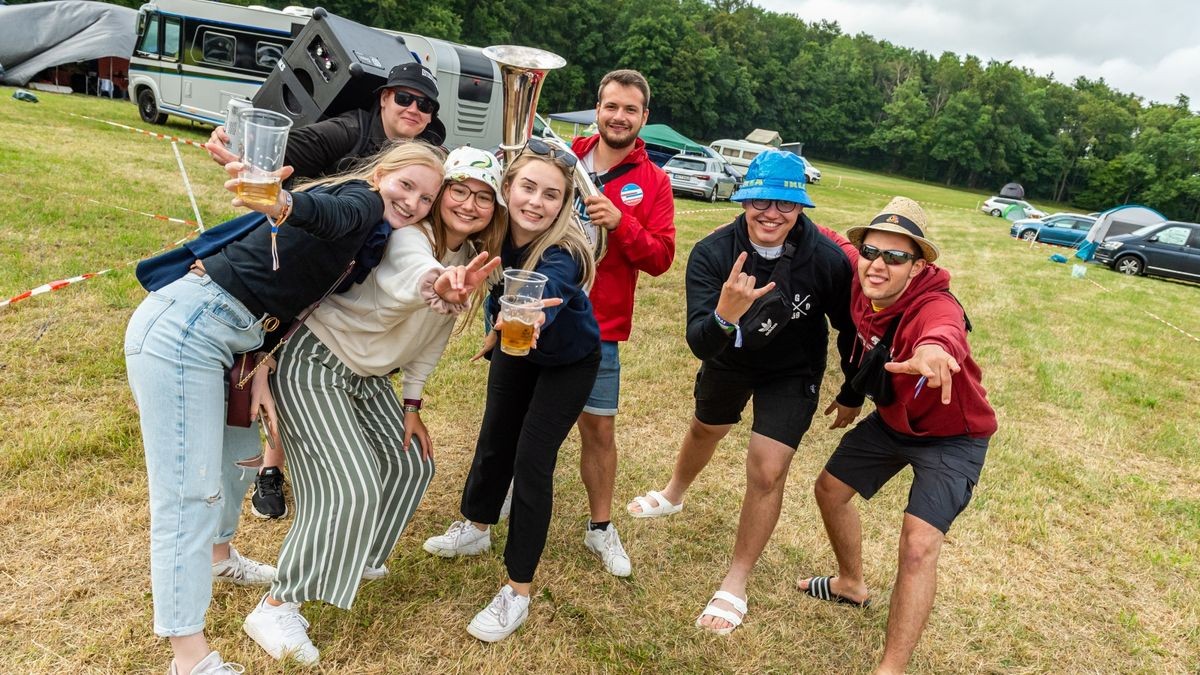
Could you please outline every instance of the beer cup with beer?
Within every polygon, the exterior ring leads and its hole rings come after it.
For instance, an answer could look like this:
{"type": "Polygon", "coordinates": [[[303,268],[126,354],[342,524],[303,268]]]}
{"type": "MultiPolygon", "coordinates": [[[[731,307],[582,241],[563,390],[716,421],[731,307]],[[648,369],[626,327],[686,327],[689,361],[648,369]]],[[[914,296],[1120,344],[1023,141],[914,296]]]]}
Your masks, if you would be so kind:
{"type": "Polygon", "coordinates": [[[280,182],[279,172],[282,168],[288,133],[292,125],[291,120],[283,115],[266,109],[250,108],[239,113],[242,137],[243,168],[239,174],[238,195],[244,203],[268,207],[275,204],[279,196],[280,182]]]}
{"type": "Polygon", "coordinates": [[[525,356],[530,352],[536,324],[542,309],[542,300],[519,295],[505,295],[500,298],[502,323],[501,332],[501,349],[504,353],[514,356],[525,356]]]}

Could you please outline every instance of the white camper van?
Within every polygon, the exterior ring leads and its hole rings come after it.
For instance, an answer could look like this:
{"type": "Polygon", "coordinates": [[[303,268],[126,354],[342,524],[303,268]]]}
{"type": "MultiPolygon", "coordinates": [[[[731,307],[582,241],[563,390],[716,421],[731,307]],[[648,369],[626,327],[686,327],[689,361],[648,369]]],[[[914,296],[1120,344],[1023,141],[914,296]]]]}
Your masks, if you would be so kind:
{"type": "MultiPolygon", "coordinates": [[[[747,167],[755,157],[763,151],[777,149],[772,146],[764,145],[742,140],[724,139],[712,142],[709,146],[715,150],[730,163],[743,169],[747,167]]],[[[804,157],[795,153],[805,164],[806,182],[811,183],[818,183],[821,178],[821,172],[804,157]]]]}
{"type": "Polygon", "coordinates": [[[129,65],[129,97],[138,104],[140,116],[146,123],[163,124],[170,114],[212,124],[222,124],[227,103],[232,98],[251,99],[307,21],[311,11],[302,7],[289,7],[282,11],[256,7],[244,7],[206,0],[154,0],[140,7],[137,24],[137,43],[129,65]]]}

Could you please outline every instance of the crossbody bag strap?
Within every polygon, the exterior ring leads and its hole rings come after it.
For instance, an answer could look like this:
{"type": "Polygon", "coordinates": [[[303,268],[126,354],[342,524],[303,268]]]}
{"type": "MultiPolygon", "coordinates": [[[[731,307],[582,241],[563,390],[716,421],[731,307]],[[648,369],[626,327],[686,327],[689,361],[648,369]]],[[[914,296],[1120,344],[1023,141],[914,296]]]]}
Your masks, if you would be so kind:
{"type": "Polygon", "coordinates": [[[333,293],[350,274],[356,265],[353,259],[341,275],[320,299],[310,305],[298,315],[289,329],[282,338],[263,359],[259,360],[251,371],[240,379],[236,386],[241,390],[250,381],[266,359],[272,357],[293,335],[318,306],[333,293]]]}

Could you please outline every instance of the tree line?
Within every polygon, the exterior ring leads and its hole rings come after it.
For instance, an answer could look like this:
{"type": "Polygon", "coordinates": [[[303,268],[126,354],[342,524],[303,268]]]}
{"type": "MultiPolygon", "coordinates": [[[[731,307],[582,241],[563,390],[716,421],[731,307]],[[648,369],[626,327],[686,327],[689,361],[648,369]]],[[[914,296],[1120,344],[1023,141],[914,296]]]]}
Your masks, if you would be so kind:
{"type": "MultiPolygon", "coordinates": [[[[946,52],[936,56],[864,34],[848,35],[835,23],[766,11],[743,0],[576,0],[568,4],[528,0],[329,0],[319,3],[328,10],[366,24],[480,46],[509,43],[539,47],[562,55],[569,64],[547,78],[539,108],[555,112],[594,107],[596,85],[605,72],[618,67],[636,68],[646,75],[652,87],[651,121],[665,123],[697,141],[742,137],[756,127],[778,130],[786,141],[801,141],[808,156],[945,184],[994,191],[1011,180],[1024,184],[1029,197],[1070,203],[1096,211],[1127,202],[1145,204],[1174,219],[1200,220],[1200,120],[1183,94],[1171,103],[1156,103],[1115,89],[1102,80],[1080,78],[1067,85],[1014,65],[946,52]]],[[[138,0],[120,2],[136,8],[138,0]]]]}

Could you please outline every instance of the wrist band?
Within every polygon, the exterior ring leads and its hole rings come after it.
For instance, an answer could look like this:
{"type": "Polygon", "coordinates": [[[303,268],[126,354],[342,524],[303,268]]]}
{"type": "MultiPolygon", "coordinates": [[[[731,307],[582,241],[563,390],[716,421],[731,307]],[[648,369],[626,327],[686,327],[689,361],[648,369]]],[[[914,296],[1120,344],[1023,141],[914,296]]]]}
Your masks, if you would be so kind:
{"type": "Polygon", "coordinates": [[[720,328],[721,328],[726,332],[730,334],[736,333],[737,326],[734,324],[725,320],[714,310],[713,316],[720,328]]]}
{"type": "Polygon", "coordinates": [[[420,406],[412,405],[407,405],[407,404],[403,406],[403,412],[406,414],[415,413],[419,413],[420,406]]]}
{"type": "Polygon", "coordinates": [[[422,405],[422,399],[403,399],[403,405],[405,409],[405,412],[411,412],[407,409],[410,407],[413,408],[413,412],[420,410],[422,405]]]}

